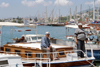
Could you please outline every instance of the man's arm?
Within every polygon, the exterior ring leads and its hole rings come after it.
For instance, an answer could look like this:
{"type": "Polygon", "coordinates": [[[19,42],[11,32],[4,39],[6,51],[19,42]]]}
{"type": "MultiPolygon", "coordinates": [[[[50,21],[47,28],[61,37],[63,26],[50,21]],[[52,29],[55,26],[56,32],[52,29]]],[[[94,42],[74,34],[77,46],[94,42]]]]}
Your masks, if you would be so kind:
{"type": "Polygon", "coordinates": [[[77,41],[77,37],[75,37],[75,44],[76,42],[75,46],[75,48],[78,42],[77,41]]]}
{"type": "Polygon", "coordinates": [[[46,45],[46,39],[44,38],[43,37],[42,44],[43,42],[42,46],[43,46],[47,48],[48,48],[48,45],[46,45]]]}
{"type": "Polygon", "coordinates": [[[76,42],[75,46],[75,48],[78,42],[77,42],[78,30],[77,28],[74,34],[75,38],[75,44],[76,42]]]}

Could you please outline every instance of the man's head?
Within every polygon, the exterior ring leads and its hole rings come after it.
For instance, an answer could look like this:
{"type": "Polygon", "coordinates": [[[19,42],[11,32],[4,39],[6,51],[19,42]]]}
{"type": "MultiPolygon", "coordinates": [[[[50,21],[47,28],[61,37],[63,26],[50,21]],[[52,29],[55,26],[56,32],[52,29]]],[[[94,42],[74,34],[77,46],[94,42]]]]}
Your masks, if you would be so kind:
{"type": "Polygon", "coordinates": [[[78,28],[82,29],[82,23],[79,23],[78,26],[78,28]]]}
{"type": "Polygon", "coordinates": [[[21,39],[24,40],[25,38],[23,35],[21,39]]]}
{"type": "Polygon", "coordinates": [[[45,35],[48,39],[50,35],[50,33],[48,32],[46,32],[45,35]]]}

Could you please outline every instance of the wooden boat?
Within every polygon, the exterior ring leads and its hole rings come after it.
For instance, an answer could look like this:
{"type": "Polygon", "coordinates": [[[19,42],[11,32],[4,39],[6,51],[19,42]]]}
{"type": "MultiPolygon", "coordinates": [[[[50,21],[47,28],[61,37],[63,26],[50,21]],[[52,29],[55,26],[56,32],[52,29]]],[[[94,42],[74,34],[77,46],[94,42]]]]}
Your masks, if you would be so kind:
{"type": "Polygon", "coordinates": [[[5,54],[4,54],[0,52],[0,67],[23,67],[22,60],[21,62],[21,57],[17,55],[5,54]]]}
{"type": "MultiPolygon", "coordinates": [[[[36,41],[37,42],[24,42],[16,43],[14,42],[5,44],[4,47],[4,53],[6,54],[10,54],[17,55],[21,56],[23,65],[25,66],[23,67],[28,67],[28,66],[32,67],[33,66],[38,67],[36,66],[47,67],[66,67],[77,66],[75,67],[80,66],[87,65],[91,65],[95,59],[93,56],[93,53],[91,49],[91,57],[87,57],[87,53],[86,55],[84,52],[85,58],[79,58],[77,55],[77,51],[81,51],[79,50],[74,50],[73,47],[62,45],[62,42],[61,45],[55,44],[52,43],[52,45],[51,43],[52,47],[56,49],[56,52],[50,52],[49,55],[50,53],[50,58],[47,58],[47,52],[43,51],[40,46],[41,46],[40,42],[36,41]],[[58,53],[57,54],[60,59],[58,60],[54,60],[54,53],[58,53]]],[[[8,26],[6,25],[12,26],[15,24],[9,24],[11,25],[4,23],[3,25],[3,23],[0,25],[4,26],[8,26]]],[[[19,25],[14,25],[17,26],[23,27],[25,26],[21,25],[17,24],[19,25]]],[[[29,27],[28,25],[27,27],[29,27]]],[[[32,26],[33,28],[33,25],[32,26]]]]}
{"type": "Polygon", "coordinates": [[[52,24],[47,24],[47,26],[65,26],[65,24],[63,23],[50,23],[52,24]]]}
{"type": "Polygon", "coordinates": [[[66,67],[76,66],[91,65],[89,64],[93,62],[95,58],[93,56],[91,57],[82,58],[78,58],[77,53],[78,50],[73,50],[73,47],[71,47],[63,45],[52,44],[52,46],[54,49],[55,47],[57,52],[52,52],[50,53],[51,57],[52,58],[47,58],[46,54],[48,54],[42,50],[41,51],[40,43],[9,43],[5,45],[4,46],[4,50],[5,52],[9,52],[15,54],[17,54],[22,57],[22,62],[27,64],[31,63],[35,65],[36,63],[40,65],[41,66],[42,64],[42,67],[47,67],[47,65],[49,65],[48,67],[64,67],[68,66],[66,67]],[[61,60],[54,60],[54,53],[58,53],[57,54],[60,59],[61,60]],[[52,60],[52,61],[49,60],[53,59],[52,60]]]}

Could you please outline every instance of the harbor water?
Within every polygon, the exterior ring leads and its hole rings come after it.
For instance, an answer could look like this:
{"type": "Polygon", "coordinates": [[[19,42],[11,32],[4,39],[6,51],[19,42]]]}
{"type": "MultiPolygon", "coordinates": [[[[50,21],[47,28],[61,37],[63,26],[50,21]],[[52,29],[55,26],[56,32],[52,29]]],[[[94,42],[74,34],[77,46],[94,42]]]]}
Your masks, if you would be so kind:
{"type": "MultiPolygon", "coordinates": [[[[66,40],[66,35],[73,35],[74,34],[74,30],[70,29],[68,29],[72,31],[70,32],[66,32],[66,28],[63,26],[57,27],[59,26],[37,26],[37,29],[36,27],[37,33],[34,28],[33,30],[32,28],[32,31],[28,31],[24,32],[24,29],[31,29],[26,27],[25,28],[11,27],[2,27],[2,31],[1,34],[2,32],[1,42],[2,46],[8,42],[12,42],[12,38],[17,38],[15,37],[20,38],[22,38],[20,37],[24,34],[37,34],[35,33],[44,35],[46,31],[47,33],[47,31],[50,32],[50,36],[54,38],[59,39],[66,40]],[[20,30],[20,32],[17,31],[20,30]]],[[[100,65],[99,61],[98,63],[95,63],[99,66],[100,65]]]]}
{"type": "MultiPolygon", "coordinates": [[[[10,39],[18,37],[16,38],[22,38],[20,37],[24,34],[36,34],[36,33],[35,29],[32,29],[32,31],[27,31],[25,32],[22,30],[26,29],[30,29],[28,28],[25,27],[25,28],[11,27],[2,27],[2,45],[8,43],[6,42],[11,42],[12,40],[10,39]],[[18,32],[18,30],[21,30],[21,32],[18,32]],[[11,30],[12,29],[14,30],[11,30]]],[[[64,27],[59,27],[45,26],[37,26],[36,31],[37,29],[37,34],[41,34],[44,35],[46,31],[47,33],[47,31],[50,32],[50,36],[58,39],[66,40],[65,35],[66,37],[66,28],[64,27]]]]}

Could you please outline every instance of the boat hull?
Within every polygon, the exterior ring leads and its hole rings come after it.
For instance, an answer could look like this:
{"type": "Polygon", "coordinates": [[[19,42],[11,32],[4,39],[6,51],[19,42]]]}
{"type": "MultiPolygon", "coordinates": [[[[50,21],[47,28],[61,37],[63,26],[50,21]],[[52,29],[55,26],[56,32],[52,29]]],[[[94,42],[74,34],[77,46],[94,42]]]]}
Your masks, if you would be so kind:
{"type": "Polygon", "coordinates": [[[65,24],[49,24],[46,26],[65,26],[65,24]]]}
{"type": "MultiPolygon", "coordinates": [[[[87,65],[91,65],[90,64],[89,62],[93,63],[92,62],[92,60],[89,61],[90,62],[85,61],[83,61],[79,62],[81,61],[75,62],[63,63],[55,64],[51,64],[51,67],[75,67],[87,65]]],[[[44,64],[43,67],[47,67],[48,66],[44,64]]]]}
{"type": "MultiPolygon", "coordinates": [[[[65,62],[64,63],[62,62],[62,63],[50,63],[50,67],[79,67],[79,66],[87,66],[88,65],[89,67],[90,63],[92,63],[94,60],[88,60],[87,62],[85,59],[84,61],[72,61],[72,62],[69,61],[69,62],[65,62]],[[88,61],[90,61],[88,62],[88,61]],[[91,62],[89,63],[89,62],[91,62]]],[[[44,63],[42,64],[42,67],[47,67],[47,63],[44,63]]],[[[37,62],[37,66],[39,66],[37,62]]],[[[32,67],[31,65],[28,66],[32,67]]],[[[33,63],[35,65],[35,64],[33,63]]],[[[49,66],[49,65],[48,66],[49,66]]]]}
{"type": "MultiPolygon", "coordinates": [[[[100,61],[100,50],[93,50],[93,54],[95,58],[95,61],[100,61]]],[[[87,54],[90,58],[91,56],[91,50],[87,50],[87,54]]]]}

